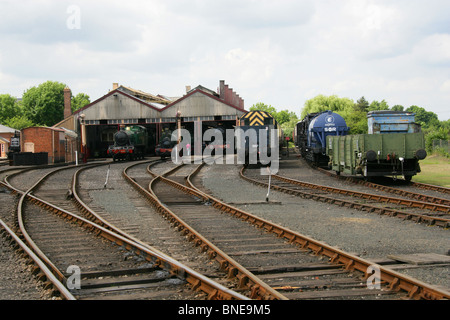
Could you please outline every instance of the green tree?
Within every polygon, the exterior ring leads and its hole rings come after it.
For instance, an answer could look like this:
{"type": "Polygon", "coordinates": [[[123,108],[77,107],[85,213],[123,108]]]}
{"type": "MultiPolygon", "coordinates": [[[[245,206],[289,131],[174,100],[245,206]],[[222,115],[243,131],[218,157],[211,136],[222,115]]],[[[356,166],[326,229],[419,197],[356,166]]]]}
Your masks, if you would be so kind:
{"type": "Polygon", "coordinates": [[[415,113],[415,121],[420,124],[425,129],[433,127],[439,127],[440,122],[439,124],[438,116],[434,113],[430,111],[426,111],[424,108],[413,105],[406,109],[405,111],[415,113]]]}
{"type": "Polygon", "coordinates": [[[404,111],[404,107],[401,105],[395,105],[390,109],[393,111],[404,111]]]}
{"type": "Polygon", "coordinates": [[[449,135],[448,131],[444,128],[438,128],[440,129],[435,129],[431,131],[427,134],[425,139],[426,147],[427,152],[432,153],[433,149],[433,140],[447,140],[449,139],[449,135]]]}
{"type": "Polygon", "coordinates": [[[19,111],[20,113],[18,102],[17,104],[17,99],[8,94],[1,94],[0,97],[0,123],[4,123],[7,119],[14,117],[19,111]]]}
{"type": "Polygon", "coordinates": [[[349,112],[353,111],[354,101],[350,99],[346,98],[340,98],[335,95],[329,96],[319,95],[315,97],[306,101],[301,113],[302,120],[306,115],[310,113],[321,112],[329,110],[337,112],[344,111],[349,112]]]}
{"type": "Polygon", "coordinates": [[[389,110],[389,107],[386,101],[384,99],[380,102],[376,101],[377,100],[372,101],[372,102],[369,106],[367,110],[368,111],[374,111],[389,110]]]}
{"type": "Polygon", "coordinates": [[[369,103],[365,98],[363,95],[361,98],[357,100],[356,104],[354,105],[355,111],[358,111],[367,112],[369,107],[369,103]]]}
{"type": "Polygon", "coordinates": [[[13,117],[6,119],[3,123],[4,125],[14,129],[21,130],[21,129],[34,126],[34,123],[25,116],[23,115],[17,115],[13,117]]]}
{"type": "Polygon", "coordinates": [[[64,95],[63,91],[66,85],[62,83],[50,81],[41,84],[37,87],[32,87],[25,92],[23,96],[23,103],[25,116],[37,125],[50,126],[55,124],[63,119],[64,105],[64,95]]]}
{"type": "Polygon", "coordinates": [[[298,121],[299,121],[297,116],[294,112],[286,110],[282,110],[278,112],[276,108],[272,106],[259,102],[251,107],[249,111],[254,111],[258,110],[267,112],[271,114],[276,120],[282,129],[285,136],[291,137],[295,126],[298,121]]]}
{"type": "Polygon", "coordinates": [[[76,96],[72,97],[71,102],[72,113],[73,112],[75,112],[77,110],[82,108],[90,103],[90,97],[86,94],[82,93],[78,93],[76,96]]]}
{"type": "Polygon", "coordinates": [[[321,112],[329,110],[336,112],[344,118],[350,130],[349,134],[367,133],[367,121],[365,109],[368,105],[363,98],[359,99],[359,103],[355,104],[350,98],[340,98],[334,95],[330,96],[319,95],[314,98],[306,101],[301,114],[301,120],[309,113],[321,112]]]}
{"type": "Polygon", "coordinates": [[[250,107],[250,111],[255,111],[259,110],[260,111],[264,111],[269,113],[272,115],[276,114],[277,112],[275,107],[268,105],[265,104],[261,102],[259,102],[250,107]]]}

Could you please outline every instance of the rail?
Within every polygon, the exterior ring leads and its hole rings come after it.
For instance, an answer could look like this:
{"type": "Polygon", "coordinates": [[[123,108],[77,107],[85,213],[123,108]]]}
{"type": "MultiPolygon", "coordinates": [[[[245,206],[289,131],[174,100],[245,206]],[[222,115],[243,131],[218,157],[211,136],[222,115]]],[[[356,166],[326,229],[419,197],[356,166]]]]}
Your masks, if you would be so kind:
{"type": "MultiPolygon", "coordinates": [[[[178,230],[184,234],[189,241],[191,241],[210,257],[209,258],[217,261],[221,269],[228,273],[228,277],[233,277],[239,280],[239,286],[243,289],[248,288],[250,291],[250,298],[254,299],[271,300],[286,300],[287,298],[266,284],[221,250],[197,232],[174,213],[163,204],[161,203],[152,190],[152,186],[159,180],[177,188],[192,195],[201,196],[197,191],[177,183],[160,175],[157,175],[148,170],[154,177],[148,186],[149,192],[133,181],[132,177],[126,176],[129,182],[144,195],[154,207],[174,225],[178,230]]],[[[167,171],[162,175],[167,175],[170,171],[177,170],[180,166],[167,171]]]]}
{"type": "MultiPolygon", "coordinates": [[[[358,270],[364,273],[366,278],[370,276],[370,271],[374,263],[370,261],[348,253],[306,236],[300,234],[283,227],[275,225],[260,218],[251,217],[251,220],[255,220],[255,224],[268,231],[276,233],[277,235],[302,248],[311,250],[314,254],[326,256],[332,264],[339,264],[350,270],[358,270]]],[[[407,292],[409,297],[415,299],[430,299],[434,300],[445,299],[450,299],[450,292],[445,291],[389,269],[382,266],[377,266],[380,271],[381,280],[389,284],[389,288],[393,290],[403,290],[407,292]]],[[[240,172],[242,178],[253,183],[261,184],[261,182],[246,177],[243,173],[245,169],[244,166],[240,172]]],[[[225,208],[229,207],[218,200],[210,200],[215,201],[225,208]]],[[[246,215],[240,209],[239,215],[246,215]]]]}
{"type": "MultiPolygon", "coordinates": [[[[194,289],[199,288],[208,294],[209,299],[238,300],[246,300],[246,297],[227,288],[198,273],[190,268],[169,257],[154,251],[145,246],[96,223],[60,208],[46,201],[36,197],[29,193],[34,189],[51,174],[55,172],[54,170],[43,177],[31,187],[28,191],[24,192],[15,188],[14,191],[22,194],[18,208],[21,212],[24,200],[27,199],[39,206],[46,208],[56,214],[68,220],[75,222],[79,225],[116,244],[123,247],[128,250],[142,256],[148,261],[161,268],[167,270],[172,274],[182,278],[192,285],[194,289]]],[[[61,283],[66,283],[67,279],[63,275],[34,243],[32,239],[27,234],[21,217],[19,223],[21,230],[25,238],[35,253],[51,271],[61,283]]],[[[19,212],[20,218],[23,213],[19,212]]],[[[5,185],[10,188],[13,186],[5,185]]]]}
{"type": "MultiPolygon", "coordinates": [[[[17,244],[23,251],[34,263],[41,273],[41,276],[44,276],[54,287],[60,294],[63,299],[68,300],[76,300],[75,298],[58,278],[54,276],[53,272],[49,269],[45,263],[22,241],[0,218],[0,224],[7,233],[17,244]]],[[[37,273],[36,269],[33,273],[37,273]]]]}

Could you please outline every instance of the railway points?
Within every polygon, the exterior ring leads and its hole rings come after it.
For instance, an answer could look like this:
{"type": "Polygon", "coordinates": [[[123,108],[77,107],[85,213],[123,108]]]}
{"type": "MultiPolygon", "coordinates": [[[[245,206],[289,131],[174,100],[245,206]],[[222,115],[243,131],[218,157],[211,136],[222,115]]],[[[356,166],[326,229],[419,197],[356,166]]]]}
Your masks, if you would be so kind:
{"type": "MultiPolygon", "coordinates": [[[[418,288],[405,285],[402,270],[408,270],[407,274],[420,274],[423,264],[415,265],[399,258],[393,259],[393,255],[375,258],[370,252],[351,254],[353,260],[334,265],[329,262],[342,260],[341,254],[323,254],[329,249],[320,249],[312,243],[323,243],[318,233],[313,237],[318,239],[302,245],[298,250],[294,236],[287,235],[292,226],[280,233],[275,227],[269,227],[258,218],[260,207],[271,216],[287,214],[288,202],[275,192],[271,194],[271,202],[265,203],[254,198],[241,199],[237,195],[232,201],[224,194],[216,194],[228,202],[235,202],[231,208],[227,208],[218,200],[214,200],[203,193],[217,193],[217,183],[223,189],[233,182],[246,187],[240,193],[262,194],[257,186],[252,187],[243,180],[230,179],[225,176],[216,179],[216,189],[211,188],[211,172],[226,172],[226,167],[237,175],[242,166],[234,165],[187,165],[179,168],[169,161],[162,162],[155,159],[148,171],[145,171],[151,161],[113,163],[109,161],[96,164],[95,169],[86,166],[79,174],[82,182],[78,184],[76,194],[81,194],[87,205],[91,210],[102,215],[104,220],[112,225],[111,232],[134,243],[141,240],[143,221],[132,220],[133,215],[154,224],[154,231],[162,231],[159,240],[146,239],[141,248],[169,256],[191,247],[207,260],[217,257],[217,252],[223,252],[237,262],[235,267],[218,259],[216,271],[206,268],[199,257],[189,266],[214,279],[220,279],[220,272],[239,277],[227,284],[229,290],[241,292],[246,299],[262,298],[267,299],[358,299],[393,300],[399,297],[420,298],[443,298],[438,294],[448,291],[448,279],[437,285],[420,282],[418,288]],[[126,171],[135,182],[145,188],[157,178],[156,189],[148,192],[161,196],[162,207],[177,210],[180,220],[189,220],[189,225],[200,234],[217,247],[218,251],[211,251],[212,246],[205,241],[197,241],[192,232],[180,233],[181,225],[164,215],[158,223],[149,218],[150,213],[156,216],[161,215],[159,211],[132,188],[123,176],[126,171]],[[382,276],[386,290],[368,292],[366,281],[369,275],[359,274],[358,257],[365,254],[371,257],[367,260],[380,264],[383,275],[386,268],[394,270],[394,279],[387,280],[382,276]],[[234,212],[233,206],[250,209],[256,217],[243,218],[242,214],[234,212]],[[171,228],[169,223],[164,226],[163,220],[171,220],[177,235],[163,235],[171,228]],[[109,165],[111,171],[107,188],[103,188],[104,174],[109,165]],[[250,221],[257,225],[246,231],[236,232],[250,221]],[[208,218],[206,212],[202,214],[204,208],[219,212],[208,218]],[[239,272],[236,266],[243,266],[249,274],[239,272]],[[262,296],[258,292],[262,285],[268,289],[262,296]],[[271,289],[282,295],[270,298],[271,289]],[[238,234],[247,234],[247,240],[239,240],[238,234]],[[254,277],[263,281],[258,285],[252,282],[254,277]],[[280,258],[283,263],[270,265],[280,258]],[[219,232],[224,232],[229,237],[222,237],[219,232]],[[187,185],[187,189],[182,191],[181,185],[187,185]],[[171,251],[161,252],[171,246],[171,251]],[[275,230],[275,237],[269,236],[275,230]],[[157,249],[151,246],[157,243],[157,249]]],[[[74,197],[67,197],[67,190],[71,187],[75,169],[63,168],[41,187],[31,193],[30,197],[43,198],[50,202],[60,202],[66,211],[76,211],[78,205],[73,205],[74,197]]],[[[54,168],[41,168],[22,172],[18,170],[3,173],[4,187],[16,185],[18,190],[28,190],[43,176],[51,172],[54,168]]],[[[302,168],[303,172],[310,172],[316,181],[331,178],[302,164],[300,160],[291,153],[291,157],[280,162],[280,177],[290,170],[302,168]]],[[[441,269],[448,270],[448,262],[429,263],[425,266],[435,271],[441,269]]],[[[199,295],[195,292],[180,299],[213,298],[214,294],[199,295]]],[[[339,218],[330,218],[329,225],[339,229],[339,218]]],[[[294,200],[294,196],[288,196],[289,202],[301,204],[305,201],[294,200]]],[[[416,254],[409,249],[395,254],[416,254]]],[[[410,226],[402,224],[402,228],[416,228],[413,222],[410,226]]],[[[341,207],[338,211],[347,211],[351,209],[341,207]]],[[[189,287],[197,289],[197,285],[190,283],[189,287]]],[[[130,294],[129,300],[140,295],[130,294]]],[[[126,290],[126,284],[121,284],[121,290],[126,290]]],[[[345,183],[338,178],[335,183],[345,183]]],[[[340,222],[353,220],[341,218],[340,222]]],[[[445,228],[435,232],[447,232],[445,228]]],[[[123,254],[132,258],[135,254],[123,254]]],[[[239,193],[236,187],[232,194],[239,193]]],[[[318,203],[316,210],[321,210],[318,203]]],[[[373,238],[377,235],[366,235],[373,238]]],[[[262,211],[262,217],[267,215],[262,211]]]]}

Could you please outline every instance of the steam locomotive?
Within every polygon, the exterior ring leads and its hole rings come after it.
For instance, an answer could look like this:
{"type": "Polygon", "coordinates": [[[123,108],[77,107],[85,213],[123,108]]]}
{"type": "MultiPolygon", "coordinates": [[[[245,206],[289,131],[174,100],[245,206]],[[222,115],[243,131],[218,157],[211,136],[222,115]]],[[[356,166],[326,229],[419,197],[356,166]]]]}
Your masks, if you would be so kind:
{"type": "Polygon", "coordinates": [[[162,133],[158,144],[155,149],[155,154],[163,159],[166,157],[171,157],[172,151],[173,147],[174,148],[177,143],[177,141],[171,141],[172,131],[167,128],[162,132],[162,133]]]}
{"type": "Polygon", "coordinates": [[[142,126],[134,125],[136,126],[129,126],[122,128],[114,134],[114,144],[110,146],[107,151],[107,154],[112,157],[113,161],[120,160],[134,160],[143,159],[147,151],[148,141],[148,136],[147,129],[142,126]]]}

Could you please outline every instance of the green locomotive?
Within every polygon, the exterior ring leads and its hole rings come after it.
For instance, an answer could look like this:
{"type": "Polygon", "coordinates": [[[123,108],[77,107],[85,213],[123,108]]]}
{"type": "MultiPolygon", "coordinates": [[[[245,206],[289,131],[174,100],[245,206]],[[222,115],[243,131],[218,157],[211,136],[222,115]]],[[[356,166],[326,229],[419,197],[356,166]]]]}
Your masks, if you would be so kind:
{"type": "Polygon", "coordinates": [[[134,160],[143,159],[147,151],[148,147],[148,138],[147,129],[142,126],[135,125],[133,126],[128,126],[118,131],[114,134],[114,145],[108,147],[107,154],[113,158],[113,161],[120,160],[134,160]]]}
{"type": "Polygon", "coordinates": [[[419,125],[415,122],[413,113],[386,111],[374,111],[368,113],[369,134],[362,134],[342,136],[328,136],[326,152],[330,159],[330,168],[340,174],[341,172],[353,175],[361,174],[366,178],[376,176],[402,176],[408,181],[415,175],[420,172],[419,160],[423,160],[427,155],[425,148],[425,139],[419,125]]]}

